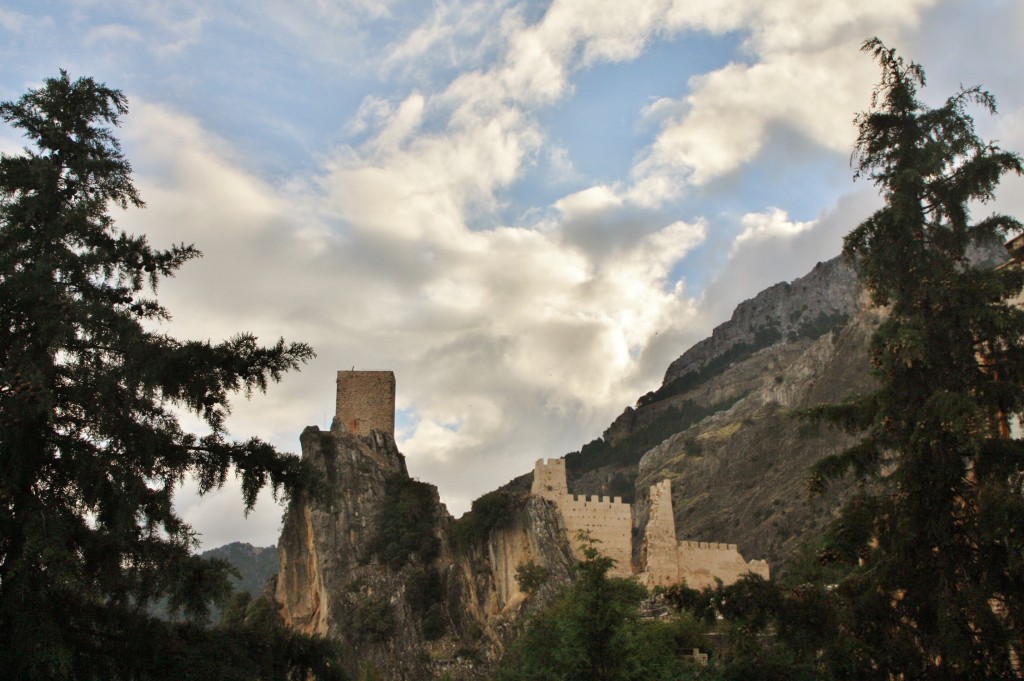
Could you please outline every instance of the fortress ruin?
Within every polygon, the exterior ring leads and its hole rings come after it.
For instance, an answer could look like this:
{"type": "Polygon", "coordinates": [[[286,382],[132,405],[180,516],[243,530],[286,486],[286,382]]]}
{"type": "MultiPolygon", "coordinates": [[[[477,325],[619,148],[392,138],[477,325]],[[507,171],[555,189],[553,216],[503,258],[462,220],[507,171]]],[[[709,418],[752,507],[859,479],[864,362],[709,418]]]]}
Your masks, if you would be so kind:
{"type": "Polygon", "coordinates": [[[581,530],[598,542],[595,547],[602,554],[617,561],[610,575],[620,577],[636,576],[647,587],[667,586],[684,580],[689,588],[700,589],[714,586],[717,579],[729,585],[750,571],[768,579],[769,567],[765,560],[745,561],[734,544],[677,540],[669,479],[650,487],[650,512],[640,556],[639,571],[635,572],[632,565],[632,506],[622,502],[621,497],[583,497],[569,494],[564,459],[537,460],[535,466],[532,493],[555,503],[563,517],[567,534],[577,558],[583,558],[575,538],[581,530]]]}
{"type": "MultiPolygon", "coordinates": [[[[576,536],[582,531],[595,541],[595,548],[603,555],[616,561],[610,575],[620,577],[635,576],[648,587],[672,585],[684,579],[691,588],[699,589],[714,585],[716,578],[729,585],[749,571],[768,579],[769,571],[767,563],[761,560],[745,561],[734,544],[727,544],[677,540],[673,510],[670,481],[665,480],[650,487],[650,509],[637,569],[633,564],[633,529],[632,506],[618,497],[575,495],[569,493],[564,459],[541,459],[535,464],[532,494],[553,502],[560,512],[570,545],[578,560],[583,558],[576,536]]],[[[396,381],[392,371],[353,371],[337,371],[337,392],[336,413],[330,429],[365,437],[375,430],[394,437],[396,381]]]]}

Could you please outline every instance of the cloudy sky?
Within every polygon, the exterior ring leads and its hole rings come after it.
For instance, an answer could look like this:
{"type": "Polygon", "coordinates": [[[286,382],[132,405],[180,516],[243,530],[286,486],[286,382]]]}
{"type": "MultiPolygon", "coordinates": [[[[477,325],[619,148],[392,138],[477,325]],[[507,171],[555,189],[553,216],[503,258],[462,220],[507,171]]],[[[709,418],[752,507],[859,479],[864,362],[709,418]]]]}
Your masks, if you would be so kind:
{"type": "MultiPolygon", "coordinates": [[[[131,104],[120,135],[148,208],[116,216],[123,230],[146,233],[153,243],[194,242],[206,255],[160,287],[160,297],[175,316],[168,330],[181,338],[222,339],[245,329],[272,343],[280,336],[313,344],[319,357],[262,396],[236,399],[230,428],[236,436],[259,435],[292,452],[304,426],[330,424],[337,369],[391,369],[398,376],[398,441],[414,476],[437,485],[450,510],[459,516],[474,498],[532,467],[532,461],[580,448],[641,394],[658,386],[669,362],[727,318],[736,304],[774,282],[795,278],[839,251],[842,236],[878,205],[874,187],[851,181],[852,117],[867,107],[878,70],[858,45],[875,34],[927,68],[926,100],[937,103],[961,85],[981,84],[998,96],[1000,116],[978,116],[982,135],[1024,151],[1024,93],[1018,72],[1024,60],[1024,4],[1018,0],[441,0],[4,0],[0,8],[0,100],[12,100],[63,68],[123,90],[131,104]]],[[[267,498],[244,520],[236,485],[198,500],[187,487],[178,502],[206,548],[241,539],[263,545],[275,543],[282,510],[267,498]]],[[[1005,209],[1024,215],[1023,183],[1014,181],[999,195],[1005,209]]],[[[2,128],[0,149],[15,154],[23,143],[11,129],[2,128]]]]}

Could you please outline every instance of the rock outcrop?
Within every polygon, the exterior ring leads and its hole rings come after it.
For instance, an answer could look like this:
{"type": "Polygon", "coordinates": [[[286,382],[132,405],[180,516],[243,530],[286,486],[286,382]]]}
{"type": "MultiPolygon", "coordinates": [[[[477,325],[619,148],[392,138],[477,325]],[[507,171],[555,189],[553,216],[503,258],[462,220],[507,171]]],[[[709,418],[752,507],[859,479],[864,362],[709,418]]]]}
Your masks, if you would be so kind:
{"type": "Polygon", "coordinates": [[[326,636],[344,643],[350,675],[413,681],[450,675],[452,679],[480,679],[490,662],[497,658],[514,632],[522,610],[542,606],[569,578],[573,559],[556,506],[539,498],[522,498],[507,521],[480,534],[478,542],[453,542],[452,520],[438,498],[436,487],[409,479],[404,460],[390,434],[375,430],[365,436],[310,427],[301,434],[302,456],[321,474],[325,495],[318,497],[296,496],[287,510],[278,547],[280,566],[275,595],[285,625],[303,632],[326,636]],[[515,571],[524,564],[538,567],[545,578],[528,597],[520,588],[515,571]]]}
{"type": "Polygon", "coordinates": [[[819,263],[806,275],[791,282],[783,282],[770,287],[737,306],[731,318],[714,329],[710,337],[697,343],[670,364],[665,374],[664,385],[669,384],[688,373],[698,371],[738,348],[754,348],[765,347],[781,340],[791,340],[812,334],[816,328],[843,318],[847,318],[860,308],[861,287],[856,274],[847,262],[839,257],[819,263]]]}

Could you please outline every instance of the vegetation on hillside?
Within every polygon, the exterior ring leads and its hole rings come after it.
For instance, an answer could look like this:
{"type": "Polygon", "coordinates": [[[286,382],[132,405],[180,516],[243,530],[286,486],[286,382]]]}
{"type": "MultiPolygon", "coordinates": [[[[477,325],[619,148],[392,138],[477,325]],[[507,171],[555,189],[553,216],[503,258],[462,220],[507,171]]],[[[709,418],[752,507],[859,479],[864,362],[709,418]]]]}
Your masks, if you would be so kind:
{"type": "Polygon", "coordinates": [[[434,535],[434,526],[437,510],[434,488],[429,484],[400,475],[395,475],[388,478],[385,484],[385,494],[378,507],[374,519],[374,532],[369,541],[367,553],[393,569],[400,569],[409,562],[429,563],[438,555],[441,541],[434,535]]]}
{"type": "Polygon", "coordinates": [[[615,562],[601,555],[591,542],[582,546],[585,557],[576,567],[576,581],[564,590],[552,604],[535,615],[526,623],[523,633],[505,655],[493,677],[497,681],[568,679],[589,679],[595,681],[622,681],[655,679],[676,680],[700,678],[701,669],[685,657],[700,645],[700,635],[695,621],[684,615],[667,622],[641,619],[639,605],[647,596],[646,590],[634,580],[608,577],[608,572],[615,562]]]}
{"type": "Polygon", "coordinates": [[[472,502],[470,511],[451,524],[450,535],[453,545],[461,551],[485,543],[491,532],[496,529],[507,527],[524,506],[527,499],[527,494],[503,490],[497,490],[485,494],[472,502]]]}
{"type": "MultiPolygon", "coordinates": [[[[567,472],[578,474],[606,466],[635,467],[646,452],[673,435],[681,432],[710,415],[730,408],[742,396],[704,407],[690,400],[684,400],[665,409],[648,422],[617,442],[613,443],[600,437],[584,445],[580,451],[565,455],[567,472]]],[[[626,494],[627,501],[631,501],[632,494],[626,494]]]]}
{"type": "MultiPolygon", "coordinates": [[[[750,342],[738,343],[712,359],[699,369],[689,371],[658,388],[640,397],[637,402],[637,407],[643,407],[689,391],[703,384],[722,373],[727,368],[752,356],[757,352],[777,343],[783,339],[782,327],[777,323],[763,325],[753,330],[753,337],[750,342]]],[[[802,339],[815,339],[833,330],[841,328],[849,321],[849,315],[842,313],[829,313],[821,312],[815,318],[802,321],[798,327],[785,335],[786,340],[793,342],[802,339]]]]}
{"type": "Polygon", "coordinates": [[[230,576],[232,588],[237,592],[246,592],[253,598],[258,598],[265,588],[267,581],[278,572],[279,562],[276,547],[255,547],[246,543],[235,542],[205,551],[200,554],[203,558],[223,560],[228,563],[236,574],[230,576]]]}

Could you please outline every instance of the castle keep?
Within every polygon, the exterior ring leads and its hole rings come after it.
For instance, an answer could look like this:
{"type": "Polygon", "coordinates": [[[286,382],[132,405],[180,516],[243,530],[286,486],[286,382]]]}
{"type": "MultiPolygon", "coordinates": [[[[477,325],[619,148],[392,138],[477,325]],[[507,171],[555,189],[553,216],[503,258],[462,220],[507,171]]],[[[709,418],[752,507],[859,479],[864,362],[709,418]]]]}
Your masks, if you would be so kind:
{"type": "Polygon", "coordinates": [[[358,371],[352,370],[337,372],[337,389],[336,412],[331,429],[344,431],[354,435],[365,436],[375,429],[394,437],[396,383],[394,373],[390,371],[358,371]]]}
{"type": "MultiPolygon", "coordinates": [[[[716,578],[729,585],[750,571],[768,579],[769,567],[765,560],[744,561],[735,544],[727,544],[677,540],[672,502],[670,481],[665,480],[650,487],[650,512],[641,552],[638,579],[648,587],[667,586],[684,580],[690,588],[714,587],[716,578]]],[[[578,558],[582,558],[575,537],[581,530],[598,542],[595,547],[604,555],[617,561],[610,574],[619,577],[632,577],[632,509],[619,498],[571,496],[568,492],[564,459],[549,459],[536,461],[532,493],[555,503],[562,514],[569,539],[578,558]]]]}

